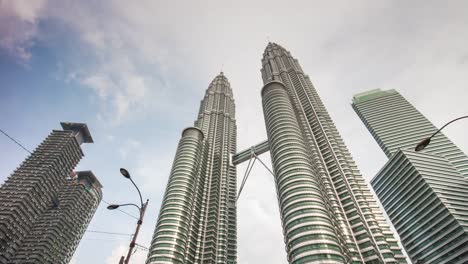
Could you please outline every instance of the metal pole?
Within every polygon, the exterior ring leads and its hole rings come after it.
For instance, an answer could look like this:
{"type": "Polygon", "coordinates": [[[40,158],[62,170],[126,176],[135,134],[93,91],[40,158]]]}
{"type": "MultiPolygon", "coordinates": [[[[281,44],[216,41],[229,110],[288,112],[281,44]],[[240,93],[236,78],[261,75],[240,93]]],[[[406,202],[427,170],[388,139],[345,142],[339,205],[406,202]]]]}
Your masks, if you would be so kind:
{"type": "Polygon", "coordinates": [[[141,226],[143,222],[144,215],[149,201],[149,198],[144,205],[143,203],[143,205],[140,211],[140,217],[137,223],[137,226],[131,242],[129,246],[129,250],[125,259],[125,264],[128,264],[134,247],[135,247],[137,237],[141,226]]]}
{"type": "Polygon", "coordinates": [[[450,124],[456,121],[461,119],[468,118],[468,116],[464,116],[454,119],[447,123],[434,133],[430,136],[430,138],[434,137],[437,134],[443,129],[450,124]]]}

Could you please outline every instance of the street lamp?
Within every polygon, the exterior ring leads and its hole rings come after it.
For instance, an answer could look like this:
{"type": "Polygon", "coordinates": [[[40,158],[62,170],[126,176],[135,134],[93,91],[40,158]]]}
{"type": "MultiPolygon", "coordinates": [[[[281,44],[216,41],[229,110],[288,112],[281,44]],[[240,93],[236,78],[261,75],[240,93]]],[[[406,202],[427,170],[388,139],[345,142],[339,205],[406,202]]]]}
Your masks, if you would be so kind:
{"type": "Polygon", "coordinates": [[[437,134],[444,128],[448,125],[456,121],[461,119],[468,118],[468,116],[464,116],[457,118],[449,122],[443,126],[429,137],[424,139],[419,143],[416,145],[415,150],[416,152],[425,149],[429,144],[432,138],[437,134]]]}
{"type": "Polygon", "coordinates": [[[114,210],[120,207],[127,206],[134,206],[138,208],[139,212],[139,218],[137,224],[137,226],[128,250],[127,257],[122,256],[119,263],[121,263],[128,264],[134,247],[135,247],[136,241],[140,228],[142,224],[144,215],[149,201],[149,199],[148,198],[144,204],[143,201],[141,193],[139,189],[132,179],[129,172],[125,169],[121,167],[120,172],[120,173],[126,178],[130,180],[135,187],[138,192],[140,200],[140,206],[137,205],[132,203],[122,204],[110,204],[107,208],[107,209],[112,210],[114,210]]]}

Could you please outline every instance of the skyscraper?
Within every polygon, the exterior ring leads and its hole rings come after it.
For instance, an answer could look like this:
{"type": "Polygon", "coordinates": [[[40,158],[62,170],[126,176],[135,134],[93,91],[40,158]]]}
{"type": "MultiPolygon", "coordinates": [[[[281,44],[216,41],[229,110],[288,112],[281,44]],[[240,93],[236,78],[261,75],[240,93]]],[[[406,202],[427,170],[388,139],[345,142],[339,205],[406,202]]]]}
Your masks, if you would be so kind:
{"type": "Polygon", "coordinates": [[[57,264],[68,264],[101,200],[102,196],[101,185],[97,179],[91,171],[79,171],[64,184],[58,192],[56,204],[48,208],[38,220],[34,224],[32,229],[24,239],[19,250],[16,253],[11,262],[17,264],[52,263],[57,264]]]}
{"type": "Polygon", "coordinates": [[[262,77],[265,85],[262,90],[263,107],[271,157],[275,174],[275,180],[288,259],[289,263],[406,263],[400,248],[344,143],[326,110],[308,76],[304,74],[298,62],[286,49],[274,43],[269,43],[264,53],[262,63],[262,77]]]}
{"type": "Polygon", "coordinates": [[[415,146],[423,139],[435,132],[437,128],[395,90],[382,91],[377,89],[354,96],[352,105],[363,122],[389,158],[389,160],[371,182],[373,187],[388,215],[400,236],[403,246],[414,263],[448,263],[459,264],[468,262],[468,208],[466,204],[468,200],[468,158],[460,149],[441,133],[432,138],[430,145],[423,151],[419,152],[414,151],[415,146]]]}
{"type": "MultiPolygon", "coordinates": [[[[393,90],[383,91],[379,89],[368,91],[354,96],[352,105],[354,109],[384,152],[389,158],[401,149],[414,149],[417,144],[423,139],[428,137],[438,130],[435,126],[401,95],[397,91],[393,90]]],[[[468,157],[442,133],[439,133],[431,139],[431,144],[426,147],[425,152],[429,152],[434,154],[443,156],[447,159],[463,174],[468,178],[468,157]]]]}
{"type": "MultiPolygon", "coordinates": [[[[21,258],[17,254],[23,255],[27,258],[34,255],[45,255],[59,247],[54,240],[52,243],[44,243],[37,237],[46,238],[52,235],[56,238],[63,236],[67,237],[64,241],[76,243],[82,235],[70,234],[62,229],[54,229],[66,223],[64,221],[54,226],[53,230],[49,229],[51,223],[47,223],[47,219],[52,219],[51,215],[60,215],[60,219],[66,220],[74,219],[76,226],[72,230],[84,230],[94,209],[90,208],[77,218],[77,211],[67,209],[70,202],[66,196],[65,190],[70,183],[70,178],[75,167],[84,154],[79,146],[83,143],[89,143],[93,142],[86,124],[72,123],[61,123],[63,130],[54,130],[4,183],[0,188],[0,264],[15,263],[31,263],[21,258]],[[26,248],[32,248],[35,252],[19,253],[26,248]],[[80,221],[83,216],[88,221],[80,221]],[[61,210],[61,203],[65,210],[61,210]]],[[[56,257],[60,259],[67,259],[69,255],[73,254],[75,247],[71,246],[61,251],[56,257]]],[[[87,210],[83,208],[77,203],[77,210],[87,210]]],[[[99,195],[94,202],[99,203],[100,199],[99,195]]],[[[76,199],[76,203],[82,202],[76,199]]]]}
{"type": "Polygon", "coordinates": [[[185,129],[179,142],[163,201],[148,255],[147,264],[154,263],[236,263],[237,239],[235,198],[236,200],[236,168],[230,162],[230,157],[236,152],[236,134],[235,107],[233,95],[229,82],[222,72],[210,84],[201,103],[199,114],[194,126],[185,129]]]}

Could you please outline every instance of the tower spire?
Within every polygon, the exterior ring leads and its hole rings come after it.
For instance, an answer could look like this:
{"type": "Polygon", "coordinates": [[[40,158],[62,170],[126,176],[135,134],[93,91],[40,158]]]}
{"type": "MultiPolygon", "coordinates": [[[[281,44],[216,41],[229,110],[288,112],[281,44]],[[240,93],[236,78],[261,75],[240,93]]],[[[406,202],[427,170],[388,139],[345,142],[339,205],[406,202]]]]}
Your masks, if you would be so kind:
{"type": "Polygon", "coordinates": [[[283,231],[289,263],[323,262],[330,263],[405,263],[405,259],[381,213],[363,178],[357,170],[355,164],[312,83],[302,70],[298,62],[286,49],[275,43],[269,42],[265,50],[262,62],[262,77],[265,85],[262,91],[262,100],[271,157],[275,174],[275,180],[283,226],[283,231]],[[328,254],[321,254],[324,248],[328,254]]]}
{"type": "Polygon", "coordinates": [[[177,150],[163,202],[148,255],[147,264],[160,263],[236,263],[237,234],[236,227],[236,208],[230,205],[235,204],[236,192],[236,167],[230,164],[230,157],[235,154],[236,146],[236,129],[234,100],[229,82],[222,70],[211,82],[200,105],[199,113],[194,126],[183,131],[177,150]]]}

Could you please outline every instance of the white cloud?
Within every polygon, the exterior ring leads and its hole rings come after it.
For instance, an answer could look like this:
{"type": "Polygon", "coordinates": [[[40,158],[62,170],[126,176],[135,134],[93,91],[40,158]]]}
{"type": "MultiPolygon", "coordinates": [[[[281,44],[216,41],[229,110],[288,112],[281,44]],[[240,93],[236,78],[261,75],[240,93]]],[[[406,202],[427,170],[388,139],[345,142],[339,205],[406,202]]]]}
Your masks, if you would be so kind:
{"type": "Polygon", "coordinates": [[[109,77],[103,74],[99,75],[95,74],[96,75],[92,75],[85,77],[82,81],[83,84],[93,89],[98,96],[103,99],[106,99],[111,91],[113,91],[115,86],[113,82],[109,79],[109,77]]]}
{"type": "Polygon", "coordinates": [[[136,153],[138,153],[141,151],[140,149],[142,145],[140,141],[130,138],[128,139],[127,139],[119,149],[119,152],[121,156],[123,159],[127,159],[127,157],[132,156],[136,153]]]}
{"type": "MultiPolygon", "coordinates": [[[[289,49],[309,75],[367,180],[385,163],[385,157],[349,105],[353,93],[376,88],[397,88],[430,119],[439,124],[452,117],[466,112],[466,59],[468,53],[466,2],[390,1],[295,1],[293,5],[272,1],[240,1],[231,2],[204,1],[171,2],[167,1],[139,1],[138,6],[130,1],[108,2],[105,6],[94,1],[56,1],[47,7],[47,14],[41,17],[53,17],[70,26],[91,51],[97,63],[73,70],[68,79],[80,82],[90,90],[102,107],[97,119],[119,123],[156,108],[160,116],[170,112],[169,118],[181,126],[190,125],[173,110],[187,107],[180,101],[198,102],[202,97],[203,90],[224,63],[224,72],[232,84],[237,106],[238,146],[243,149],[266,139],[259,91],[262,86],[259,70],[261,56],[267,41],[266,36],[289,49]],[[187,79],[188,88],[172,85],[180,79],[187,79]]],[[[240,263],[286,263],[277,203],[272,180],[258,163],[248,181],[238,204],[239,257],[240,263]]],[[[37,34],[37,22],[43,12],[43,1],[30,1],[38,4],[31,7],[19,5],[5,9],[0,8],[1,22],[13,15],[15,24],[25,29],[17,31],[0,22],[0,43],[2,48],[26,60],[31,56],[29,50],[37,34]]],[[[136,164],[135,174],[143,181],[142,191],[151,194],[151,206],[158,204],[163,194],[177,142],[172,145],[146,151],[141,155],[123,155],[136,164]]],[[[468,142],[461,128],[454,125],[446,131],[452,139],[467,151],[468,142]]],[[[143,240],[149,242],[157,215],[157,205],[146,222],[143,240]]],[[[118,261],[119,252],[117,248],[113,261],[118,261]]],[[[245,167],[239,166],[240,177],[245,167]]]]}
{"type": "Polygon", "coordinates": [[[74,79],[81,79],[81,84],[91,89],[97,97],[102,113],[110,123],[118,124],[133,114],[140,112],[146,108],[150,93],[147,80],[143,75],[136,72],[133,65],[128,65],[127,61],[123,66],[121,62],[113,61],[114,65],[100,65],[98,72],[84,72],[80,78],[75,75],[72,75],[74,79]]]}
{"type": "Polygon", "coordinates": [[[6,50],[10,54],[18,59],[22,63],[27,63],[31,57],[30,49],[33,45],[38,33],[38,19],[41,15],[46,2],[45,0],[4,0],[0,2],[0,49],[6,50]]]}

